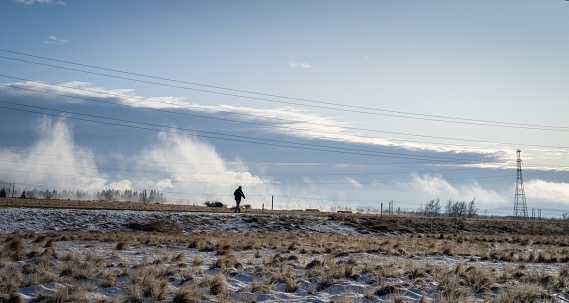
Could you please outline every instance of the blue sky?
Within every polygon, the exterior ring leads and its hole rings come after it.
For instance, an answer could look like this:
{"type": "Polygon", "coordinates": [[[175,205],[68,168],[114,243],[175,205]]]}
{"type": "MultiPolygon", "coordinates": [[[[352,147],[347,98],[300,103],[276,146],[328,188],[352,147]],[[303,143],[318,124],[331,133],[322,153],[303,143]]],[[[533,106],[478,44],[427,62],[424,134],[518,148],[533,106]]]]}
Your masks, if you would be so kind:
{"type": "Polygon", "coordinates": [[[546,216],[569,212],[567,101],[569,5],[566,1],[362,1],[355,3],[343,1],[211,1],[203,2],[7,0],[0,3],[0,103],[3,119],[0,148],[0,180],[31,186],[95,191],[105,188],[162,190],[167,197],[198,203],[214,199],[231,203],[231,190],[242,184],[249,203],[259,207],[274,195],[279,207],[303,208],[339,206],[374,207],[392,200],[395,206],[409,211],[432,199],[475,200],[483,213],[511,214],[516,176],[515,150],[522,149],[528,210],[541,208],[546,216]]]}

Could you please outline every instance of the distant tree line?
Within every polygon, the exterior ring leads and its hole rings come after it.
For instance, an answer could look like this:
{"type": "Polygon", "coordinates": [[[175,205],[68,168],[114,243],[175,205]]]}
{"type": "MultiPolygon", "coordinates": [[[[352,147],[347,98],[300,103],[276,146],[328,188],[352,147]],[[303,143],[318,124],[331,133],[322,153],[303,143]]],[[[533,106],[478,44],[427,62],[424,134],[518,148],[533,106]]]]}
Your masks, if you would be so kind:
{"type": "MultiPolygon", "coordinates": [[[[66,200],[100,201],[136,202],[139,203],[162,203],[166,202],[163,193],[153,190],[148,193],[144,191],[139,192],[130,190],[126,190],[123,192],[111,189],[99,191],[95,193],[77,191],[65,190],[59,192],[55,189],[51,190],[39,190],[36,188],[32,188],[34,189],[25,191],[25,197],[31,199],[43,199],[66,200]]],[[[6,197],[9,189],[3,187],[0,191],[0,197],[6,197]]]]}
{"type": "MultiPolygon", "coordinates": [[[[477,216],[478,209],[475,204],[475,197],[469,203],[462,201],[454,201],[451,199],[448,200],[445,206],[445,215],[449,217],[465,217],[472,218],[477,216]]],[[[425,206],[421,205],[417,212],[418,215],[429,216],[437,217],[443,215],[441,212],[441,205],[439,199],[433,199],[425,204],[425,206]]]]}

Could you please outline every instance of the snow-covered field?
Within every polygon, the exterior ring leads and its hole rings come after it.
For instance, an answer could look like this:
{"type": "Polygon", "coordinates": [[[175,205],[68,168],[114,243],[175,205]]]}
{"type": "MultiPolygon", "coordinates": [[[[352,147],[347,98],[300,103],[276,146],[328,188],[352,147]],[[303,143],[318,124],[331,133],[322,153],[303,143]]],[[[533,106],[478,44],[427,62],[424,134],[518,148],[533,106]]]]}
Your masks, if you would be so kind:
{"type": "MultiPolygon", "coordinates": [[[[410,253],[405,244],[423,241],[423,236],[413,236],[395,231],[361,235],[356,228],[326,217],[312,216],[231,214],[166,212],[0,208],[2,244],[0,267],[0,303],[8,300],[30,302],[202,302],[332,302],[527,302],[540,301],[569,302],[569,268],[563,263],[506,262],[473,255],[410,253]],[[329,249],[340,245],[345,241],[345,252],[329,249]],[[393,253],[384,254],[380,247],[389,246],[393,253]],[[23,251],[22,255],[16,256],[16,251],[23,251]],[[371,248],[357,249],[366,245],[371,248]]],[[[530,244],[525,246],[526,252],[538,249],[530,244]]],[[[489,249],[501,244],[488,244],[489,249]]]]}

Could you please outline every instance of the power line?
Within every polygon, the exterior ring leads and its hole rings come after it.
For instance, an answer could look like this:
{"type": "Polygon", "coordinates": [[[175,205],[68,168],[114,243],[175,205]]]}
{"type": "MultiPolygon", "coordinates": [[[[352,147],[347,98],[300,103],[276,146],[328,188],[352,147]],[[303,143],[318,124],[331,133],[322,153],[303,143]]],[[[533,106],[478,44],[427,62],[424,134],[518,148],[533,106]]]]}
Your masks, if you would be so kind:
{"type": "MultiPolygon", "coordinates": [[[[289,167],[294,166],[309,167],[318,166],[335,167],[358,166],[388,166],[406,164],[424,164],[424,162],[407,162],[403,163],[391,163],[387,164],[369,163],[354,164],[340,163],[251,163],[247,163],[247,166],[272,167],[289,167]]],[[[4,150],[3,152],[9,152],[17,154],[24,154],[54,157],[60,157],[84,159],[88,159],[102,161],[115,161],[136,163],[140,163],[140,160],[133,160],[117,158],[86,157],[80,156],[73,156],[59,155],[36,153],[21,151],[16,152],[8,150],[4,150]]],[[[178,162],[173,162],[153,161],[153,163],[165,164],[188,165],[195,165],[216,166],[220,163],[200,163],[178,162]]],[[[227,163],[233,163],[232,161],[227,163]]]]}
{"type": "MultiPolygon", "coordinates": [[[[472,163],[472,160],[442,157],[424,156],[416,156],[405,154],[389,152],[382,152],[350,148],[337,147],[321,145],[317,144],[301,143],[279,140],[252,137],[237,135],[231,135],[213,132],[196,130],[181,129],[195,132],[209,134],[207,135],[200,135],[184,132],[161,129],[156,129],[145,127],[130,125],[73,117],[66,117],[72,119],[97,123],[148,130],[173,133],[206,138],[248,143],[275,146],[320,151],[360,155],[419,160],[436,161],[454,163],[472,163]],[[224,138],[230,136],[232,138],[224,138]],[[268,143],[263,141],[273,142],[268,143]]],[[[20,104],[3,100],[0,100],[0,103],[5,103],[14,105],[64,113],[122,122],[156,127],[167,128],[166,126],[149,123],[112,118],[52,109],[42,107],[20,104]]],[[[59,115],[2,106],[0,108],[31,113],[55,116],[59,115]]],[[[475,162],[492,163],[489,161],[477,161],[475,162]]]]}
{"type": "MultiPolygon", "coordinates": [[[[115,178],[98,176],[71,174],[61,174],[50,172],[41,172],[27,171],[7,169],[3,169],[3,171],[22,173],[56,176],[71,177],[75,178],[80,177],[91,179],[126,180],[132,181],[155,182],[160,180],[152,179],[153,180],[130,178],[115,178]]],[[[353,182],[283,182],[267,181],[265,180],[260,183],[254,182],[248,182],[238,181],[242,184],[253,185],[264,185],[268,184],[273,185],[284,185],[282,186],[299,184],[336,185],[353,185],[353,182]]],[[[474,178],[470,177],[458,178],[450,178],[444,179],[449,181],[468,180],[490,179],[497,178],[511,178],[513,175],[507,175],[481,176],[474,178]]],[[[356,182],[360,184],[387,184],[410,183],[417,183],[420,181],[406,180],[399,180],[397,181],[374,181],[356,182]]],[[[201,181],[179,180],[172,180],[169,182],[176,183],[205,184],[223,184],[217,181],[201,181]]],[[[233,182],[224,184],[235,184],[233,182]]]]}
{"type": "MultiPolygon", "coordinates": [[[[104,68],[87,65],[21,53],[17,54],[61,62],[104,70],[156,79],[171,81],[225,90],[262,96],[281,98],[289,100],[293,100],[323,105],[313,105],[287,101],[282,101],[264,98],[227,93],[187,87],[143,80],[82,70],[43,63],[3,56],[0,56],[0,58],[67,70],[132,81],[169,87],[196,91],[220,95],[270,102],[303,106],[364,114],[386,116],[409,119],[432,121],[450,123],[466,124],[484,126],[516,128],[555,131],[569,131],[569,127],[565,127],[545,125],[526,124],[496,121],[464,118],[397,111],[365,107],[318,101],[251,92],[249,91],[232,89],[207,85],[168,79],[104,68]],[[324,105],[338,106],[343,108],[328,107],[324,105]],[[404,115],[412,115],[416,117],[402,116],[404,115]],[[377,112],[368,112],[370,110],[377,112]]],[[[0,49],[0,51],[11,52],[9,51],[0,49]]]]}
{"type": "MultiPolygon", "coordinates": [[[[399,163],[320,163],[246,163],[245,166],[250,167],[334,167],[338,168],[351,167],[384,166],[389,166],[407,164],[427,164],[424,162],[401,162],[399,163]]],[[[112,158],[90,157],[47,154],[41,153],[35,153],[23,151],[17,151],[3,150],[2,152],[8,153],[36,155],[39,156],[72,158],[93,160],[102,161],[118,161],[123,162],[138,163],[143,162],[140,160],[133,160],[118,158],[112,158]]],[[[201,163],[179,162],[175,162],[153,161],[153,163],[164,164],[186,165],[199,166],[219,166],[219,163],[201,163]]],[[[542,168],[563,169],[569,169],[569,166],[562,165],[541,164],[537,163],[535,164],[525,164],[526,167],[542,168]]],[[[232,163],[234,162],[228,161],[226,163],[232,163]]],[[[475,169],[476,167],[471,168],[475,169]]]]}
{"type": "MultiPolygon", "coordinates": [[[[306,131],[313,131],[309,129],[256,122],[208,116],[189,113],[185,113],[169,110],[123,104],[96,99],[44,91],[4,84],[0,84],[0,86],[16,89],[36,92],[50,95],[66,97],[112,105],[167,113],[172,114],[196,117],[245,124],[263,126],[273,128],[288,129],[306,131]]],[[[447,140],[461,141],[485,144],[495,144],[534,147],[548,148],[569,149],[569,147],[554,146],[548,145],[526,144],[467,139],[456,138],[437,136],[421,135],[409,133],[385,131],[354,127],[343,125],[341,127],[345,129],[399,135],[447,140]]],[[[1,77],[9,78],[46,85],[106,95],[128,99],[133,99],[160,104],[204,111],[212,111],[201,106],[194,106],[170,102],[160,101],[138,97],[93,90],[84,89],[20,78],[0,74],[1,77]]],[[[338,127],[334,125],[304,121],[292,120],[274,117],[271,117],[272,120],[282,121],[288,123],[299,123],[311,125],[330,127],[338,127]]],[[[248,117],[267,119],[267,116],[249,114],[232,111],[214,111],[214,113],[226,113],[248,117]]],[[[375,137],[344,133],[325,131],[319,130],[319,133],[323,133],[337,135],[347,135],[353,137],[371,139],[384,139],[375,137]]],[[[418,141],[406,139],[391,138],[387,138],[387,140],[426,144],[445,145],[437,142],[418,141]]],[[[468,145],[455,143],[454,146],[470,146],[468,145]]]]}
{"type": "MultiPolygon", "coordinates": [[[[243,173],[241,172],[227,173],[223,174],[217,173],[202,173],[204,172],[191,173],[179,171],[167,171],[145,170],[124,169],[116,168],[102,168],[94,166],[87,167],[87,166],[62,165],[50,163],[43,163],[9,160],[4,160],[0,159],[0,162],[4,162],[24,164],[38,165],[52,167],[63,167],[81,169],[90,169],[106,171],[136,172],[145,173],[179,174],[190,175],[235,175],[235,173],[243,173]]],[[[435,173],[457,171],[473,170],[475,168],[462,168],[458,169],[435,170],[425,171],[412,171],[390,172],[360,173],[297,173],[293,174],[287,173],[268,174],[264,173],[263,176],[354,176],[377,175],[409,174],[410,173],[435,173]]]]}
{"type": "MultiPolygon", "coordinates": [[[[82,97],[43,91],[15,86],[0,84],[0,86],[16,89],[36,92],[49,95],[59,96],[95,102],[124,107],[140,109],[194,117],[252,125],[283,129],[288,129],[304,131],[314,131],[310,129],[294,127],[249,121],[244,121],[232,119],[208,116],[189,113],[184,113],[171,110],[144,107],[118,103],[82,97]]],[[[185,105],[181,105],[169,102],[158,101],[154,100],[109,93],[83,89],[74,88],[61,85],[47,84],[55,86],[68,88],[76,90],[90,92],[124,98],[128,98],[157,103],[179,106],[184,108],[211,111],[198,106],[185,105]]],[[[304,121],[291,120],[271,117],[270,119],[282,121],[289,123],[301,123],[305,124],[329,127],[337,127],[333,125],[304,121]]],[[[319,130],[318,133],[323,133],[337,135],[347,135],[353,137],[371,139],[381,139],[376,137],[334,132],[319,130]]],[[[267,119],[268,117],[259,115],[245,114],[232,111],[214,111],[217,113],[227,113],[249,117],[267,119]]],[[[440,146],[440,143],[407,140],[390,138],[384,140],[390,140],[408,142],[436,144],[440,146]]],[[[389,133],[389,132],[367,129],[344,126],[341,128],[383,133],[389,133]]],[[[22,80],[46,84],[41,82],[18,78],[22,80]]],[[[473,140],[474,142],[485,143],[491,143],[483,141],[473,140]]],[[[451,140],[456,140],[469,141],[469,140],[445,138],[451,140]]],[[[463,145],[453,144],[457,146],[469,146],[463,145]]],[[[1,75],[3,78],[8,76],[1,75]]]]}

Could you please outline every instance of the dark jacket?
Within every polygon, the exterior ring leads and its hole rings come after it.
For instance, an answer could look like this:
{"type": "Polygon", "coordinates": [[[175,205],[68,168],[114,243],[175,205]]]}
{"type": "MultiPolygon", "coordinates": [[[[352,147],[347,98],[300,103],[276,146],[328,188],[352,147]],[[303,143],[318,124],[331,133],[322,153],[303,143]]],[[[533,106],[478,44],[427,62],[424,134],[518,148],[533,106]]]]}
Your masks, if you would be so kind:
{"type": "Polygon", "coordinates": [[[241,202],[241,198],[245,198],[245,196],[241,189],[239,188],[234,191],[235,200],[239,202],[240,200],[241,202]]]}

